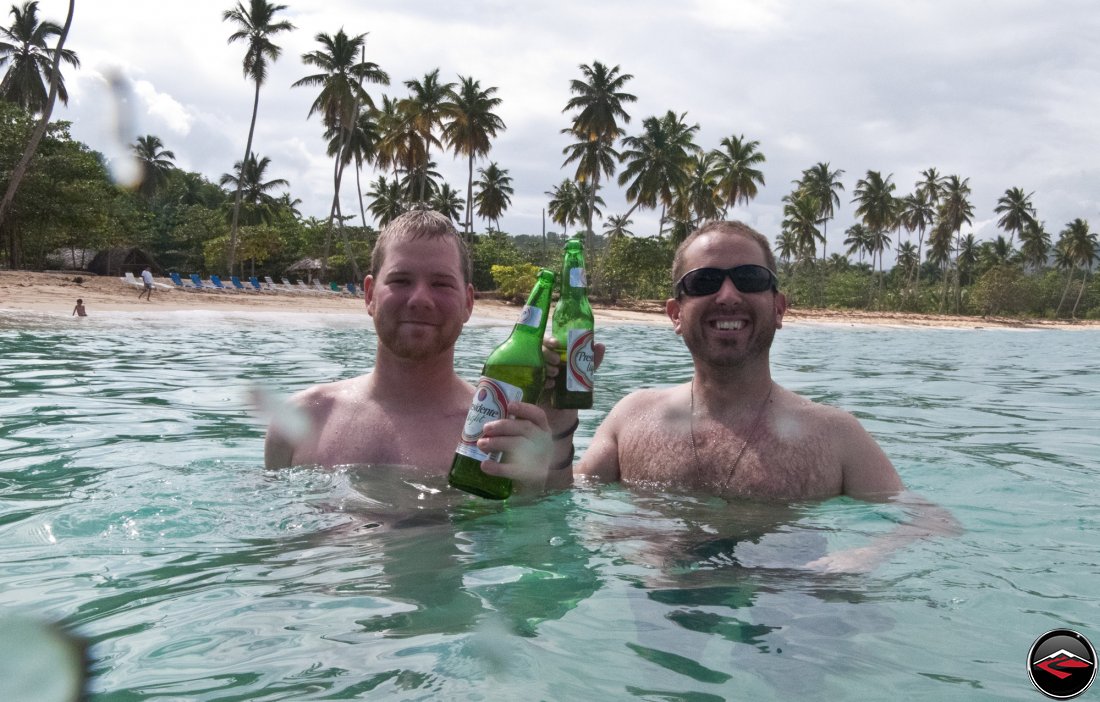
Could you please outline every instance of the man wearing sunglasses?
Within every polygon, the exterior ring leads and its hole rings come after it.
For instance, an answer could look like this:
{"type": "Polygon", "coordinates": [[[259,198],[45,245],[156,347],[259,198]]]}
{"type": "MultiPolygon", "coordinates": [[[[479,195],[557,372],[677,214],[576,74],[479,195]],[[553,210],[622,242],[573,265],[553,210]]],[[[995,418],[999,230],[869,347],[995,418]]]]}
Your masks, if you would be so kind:
{"type": "Polygon", "coordinates": [[[600,426],[575,473],[631,483],[654,483],[707,491],[723,496],[790,501],[823,498],[844,494],[866,499],[885,499],[904,488],[888,457],[852,415],[839,409],[815,403],[775,384],[770,373],[770,350],[776,330],[781,327],[787,303],[775,277],[775,260],[765,237],[740,222],[713,222],[692,233],[677,250],[673,266],[674,296],[666,302],[666,312],[693,357],[694,377],[680,386],[635,391],[617,404],[600,426]]]}

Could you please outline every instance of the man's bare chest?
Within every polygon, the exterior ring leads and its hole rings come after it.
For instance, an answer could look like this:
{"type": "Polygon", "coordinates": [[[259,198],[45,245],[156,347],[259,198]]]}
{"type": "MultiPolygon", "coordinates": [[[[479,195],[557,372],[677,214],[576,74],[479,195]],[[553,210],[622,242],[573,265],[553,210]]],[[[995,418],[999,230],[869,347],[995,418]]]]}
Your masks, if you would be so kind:
{"type": "Polygon", "coordinates": [[[767,425],[758,428],[747,440],[744,434],[711,430],[692,431],[689,426],[674,432],[651,426],[634,426],[619,437],[619,465],[623,482],[645,483],[703,491],[725,496],[773,500],[817,499],[840,494],[843,488],[842,473],[824,437],[807,435],[792,441],[779,439],[767,425]]]}

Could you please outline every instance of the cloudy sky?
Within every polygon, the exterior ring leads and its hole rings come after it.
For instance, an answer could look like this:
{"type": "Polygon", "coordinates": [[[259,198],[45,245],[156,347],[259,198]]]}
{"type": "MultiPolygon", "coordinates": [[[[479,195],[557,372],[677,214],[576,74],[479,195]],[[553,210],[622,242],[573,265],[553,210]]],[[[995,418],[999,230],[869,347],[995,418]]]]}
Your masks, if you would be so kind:
{"type": "MultiPolygon", "coordinates": [[[[569,80],[580,77],[578,65],[598,60],[635,76],[626,88],[637,97],[627,131],[636,134],[643,118],[674,110],[700,126],[696,143],[711,150],[726,136],[742,134],[761,143],[766,184],[756,201],[731,213],[775,238],[781,218],[781,200],[802,170],[820,161],[845,171],[841,209],[829,229],[830,241],[854,221],[850,200],[856,181],[870,169],[892,175],[899,195],[910,192],[922,169],[970,178],[978,238],[996,237],[995,200],[1010,186],[1031,192],[1040,217],[1055,234],[1077,216],[1100,228],[1100,10],[1093,0],[721,0],[602,2],[497,0],[427,1],[282,0],[297,30],[276,39],[284,50],[262,90],[254,150],[272,159],[269,176],[286,178],[305,215],[326,217],[331,199],[331,161],[325,156],[319,117],[306,118],[316,90],[289,86],[314,70],[301,63],[301,54],[317,49],[317,33],[368,33],[367,56],[390,75],[391,86],[372,86],[372,95],[405,96],[404,82],[438,68],[447,80],[469,75],[500,90],[500,114],[507,126],[489,156],[512,175],[516,195],[500,226],[511,233],[540,233],[547,191],[573,171],[562,167],[569,80]]],[[[53,115],[73,122],[73,136],[110,157],[119,157],[138,134],[155,134],[176,154],[178,166],[216,179],[242,157],[252,107],[252,86],[241,73],[244,44],[227,44],[232,27],[221,19],[231,0],[165,0],[137,3],[114,0],[79,0],[68,46],[78,53],[83,66],[65,71],[71,101],[53,115]],[[131,87],[130,108],[121,112],[109,80],[122,75],[131,87]]],[[[452,187],[465,191],[465,163],[443,154],[439,170],[452,187]]],[[[604,191],[605,214],[622,214],[629,206],[617,184],[604,191]]],[[[64,0],[40,0],[40,15],[62,23],[68,5],[64,0]]],[[[656,232],[656,212],[634,212],[634,235],[656,232]]],[[[345,213],[358,212],[353,188],[346,184],[342,200],[345,213]]]]}

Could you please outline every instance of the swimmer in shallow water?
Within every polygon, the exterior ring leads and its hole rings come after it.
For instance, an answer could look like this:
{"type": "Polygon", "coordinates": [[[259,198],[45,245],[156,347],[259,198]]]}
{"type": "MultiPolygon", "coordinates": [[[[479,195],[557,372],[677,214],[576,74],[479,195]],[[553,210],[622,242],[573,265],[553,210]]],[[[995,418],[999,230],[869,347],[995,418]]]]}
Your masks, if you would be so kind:
{"type": "Polygon", "coordinates": [[[85,307],[82,299],[77,299],[76,304],[73,311],[71,316],[87,317],[87,315],[85,307]]]}
{"type": "MultiPolygon", "coordinates": [[[[712,222],[693,233],[678,247],[673,265],[674,296],[666,302],[666,313],[690,352],[695,369],[691,380],[678,386],[635,391],[617,403],[604,420],[574,472],[595,479],[702,491],[723,497],[787,501],[819,500],[843,494],[865,500],[892,500],[905,489],[891,461],[859,422],[848,412],[808,400],[774,383],[770,370],[770,351],[776,330],[780,329],[788,301],[778,289],[775,258],[765,237],[741,222],[712,222]]],[[[957,524],[947,511],[923,501],[918,506],[920,527],[903,535],[908,537],[957,532],[957,524]]],[[[557,356],[547,341],[548,375],[557,378],[557,356]]]]}

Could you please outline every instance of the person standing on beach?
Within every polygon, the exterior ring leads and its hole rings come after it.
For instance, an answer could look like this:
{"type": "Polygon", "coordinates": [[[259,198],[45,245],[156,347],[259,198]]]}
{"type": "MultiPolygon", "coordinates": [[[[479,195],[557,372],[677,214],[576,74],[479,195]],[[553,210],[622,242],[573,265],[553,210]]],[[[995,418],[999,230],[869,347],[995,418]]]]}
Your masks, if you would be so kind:
{"type": "Polygon", "coordinates": [[[153,278],[150,267],[146,266],[141,274],[141,277],[145,288],[139,293],[139,300],[144,295],[147,300],[151,302],[151,292],[153,291],[154,285],[153,278]]]}
{"type": "MultiPolygon", "coordinates": [[[[473,309],[472,266],[464,243],[448,218],[429,210],[413,210],[391,221],[381,233],[372,252],[371,271],[363,283],[367,313],[372,317],[377,335],[377,351],[373,372],[350,379],[314,386],[296,394],[269,426],[265,444],[265,466],[271,468],[305,465],[383,464],[421,467],[441,476],[448,472],[475,388],[457,376],[454,369],[454,346],[473,309]],[[306,419],[301,427],[294,417],[306,419]]],[[[538,406],[521,402],[509,404],[509,418],[487,423],[478,447],[488,453],[503,451],[505,462],[484,461],[483,469],[512,478],[521,492],[540,489],[554,457],[548,413],[538,406]]],[[[568,454],[556,458],[570,466],[568,454]]]]}
{"type": "Polygon", "coordinates": [[[82,299],[77,299],[76,304],[73,311],[71,316],[75,316],[86,317],[87,315],[82,299]]]}

